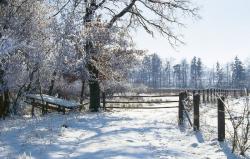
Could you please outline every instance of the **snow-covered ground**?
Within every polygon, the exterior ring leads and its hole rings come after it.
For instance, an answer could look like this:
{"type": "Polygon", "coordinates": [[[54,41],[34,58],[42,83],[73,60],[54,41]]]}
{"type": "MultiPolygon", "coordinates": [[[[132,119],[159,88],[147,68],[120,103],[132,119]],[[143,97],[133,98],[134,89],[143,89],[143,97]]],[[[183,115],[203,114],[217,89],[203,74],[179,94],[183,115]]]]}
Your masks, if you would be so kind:
{"type": "Polygon", "coordinates": [[[178,110],[176,109],[137,110],[114,110],[110,112],[94,113],[82,113],[62,115],[56,113],[48,115],[44,117],[15,119],[8,119],[4,121],[0,121],[0,158],[29,158],[39,159],[60,158],[98,159],[108,158],[125,159],[159,159],[178,158],[193,159],[200,158],[209,159],[238,158],[231,153],[227,143],[221,143],[217,142],[217,137],[216,133],[211,133],[207,138],[208,130],[201,126],[205,130],[196,133],[187,125],[184,127],[179,127],[177,123],[177,118],[178,110]]]}

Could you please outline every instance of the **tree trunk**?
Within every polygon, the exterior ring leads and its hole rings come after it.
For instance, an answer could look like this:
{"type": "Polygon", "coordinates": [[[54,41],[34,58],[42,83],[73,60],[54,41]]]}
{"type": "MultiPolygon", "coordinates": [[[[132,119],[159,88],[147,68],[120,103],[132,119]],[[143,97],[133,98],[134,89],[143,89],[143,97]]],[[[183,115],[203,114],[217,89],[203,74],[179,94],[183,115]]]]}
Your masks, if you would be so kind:
{"type": "Polygon", "coordinates": [[[48,95],[52,96],[53,92],[54,85],[55,83],[56,71],[54,71],[53,74],[52,81],[51,79],[51,84],[49,88],[48,95]]]}
{"type": "Polygon", "coordinates": [[[82,85],[80,97],[80,104],[83,104],[84,97],[85,85],[85,80],[83,78],[82,83],[82,85]]]}
{"type": "Polygon", "coordinates": [[[4,118],[4,97],[1,93],[0,98],[0,118],[4,118]]]}
{"type": "Polygon", "coordinates": [[[23,89],[25,88],[25,84],[23,84],[19,90],[13,103],[13,111],[14,115],[17,115],[18,113],[18,101],[19,99],[22,95],[23,89]]]}
{"type": "Polygon", "coordinates": [[[10,101],[9,94],[9,90],[8,89],[4,91],[4,117],[8,116],[10,112],[10,101]]]}
{"type": "Polygon", "coordinates": [[[97,112],[99,110],[100,106],[100,89],[99,82],[96,80],[91,80],[89,81],[90,95],[90,108],[89,106],[90,111],[95,112],[97,112]]]}

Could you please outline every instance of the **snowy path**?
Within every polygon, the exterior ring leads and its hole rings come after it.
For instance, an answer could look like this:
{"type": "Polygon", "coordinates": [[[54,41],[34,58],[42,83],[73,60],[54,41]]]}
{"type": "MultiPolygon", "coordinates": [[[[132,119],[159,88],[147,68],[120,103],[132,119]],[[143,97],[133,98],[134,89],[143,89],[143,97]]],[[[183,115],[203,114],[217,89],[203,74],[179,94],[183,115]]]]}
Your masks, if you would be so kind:
{"type": "Polygon", "coordinates": [[[226,154],[215,138],[205,142],[200,133],[195,134],[190,128],[180,129],[177,124],[177,109],[159,109],[157,110],[121,110],[113,112],[108,112],[97,114],[66,115],[50,114],[49,116],[42,118],[24,120],[24,119],[0,121],[0,158],[16,158],[25,153],[32,158],[40,159],[57,158],[101,159],[104,158],[130,159],[175,158],[184,158],[189,159],[203,158],[220,159],[227,158],[226,154]],[[61,126],[65,124],[67,128],[61,126]]]}

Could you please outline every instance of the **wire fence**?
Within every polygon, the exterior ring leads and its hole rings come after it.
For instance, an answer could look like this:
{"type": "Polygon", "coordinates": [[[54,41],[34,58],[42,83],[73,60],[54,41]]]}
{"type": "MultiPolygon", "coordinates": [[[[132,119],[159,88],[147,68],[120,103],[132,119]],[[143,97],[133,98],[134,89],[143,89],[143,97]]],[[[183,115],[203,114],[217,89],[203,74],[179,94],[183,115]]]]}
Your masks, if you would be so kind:
{"type": "MultiPolygon", "coordinates": [[[[182,124],[185,119],[194,130],[199,130],[200,126],[200,121],[202,128],[208,129],[206,131],[210,128],[213,133],[217,132],[219,142],[225,140],[226,124],[234,121],[241,120],[246,116],[244,116],[245,110],[235,109],[231,109],[226,101],[226,97],[228,99],[230,98],[234,100],[237,99],[242,99],[239,97],[247,96],[249,95],[249,91],[245,89],[239,90],[224,90],[208,89],[204,90],[191,90],[183,92],[184,94],[179,105],[179,124],[182,124]],[[211,123],[208,126],[206,122],[211,123]],[[229,120],[230,122],[225,122],[229,120]],[[202,118],[206,118],[205,120],[202,118]],[[189,95],[192,94],[192,96],[189,95]],[[200,118],[201,115],[201,120],[200,118]]],[[[231,126],[226,126],[229,127],[231,126]]]]}

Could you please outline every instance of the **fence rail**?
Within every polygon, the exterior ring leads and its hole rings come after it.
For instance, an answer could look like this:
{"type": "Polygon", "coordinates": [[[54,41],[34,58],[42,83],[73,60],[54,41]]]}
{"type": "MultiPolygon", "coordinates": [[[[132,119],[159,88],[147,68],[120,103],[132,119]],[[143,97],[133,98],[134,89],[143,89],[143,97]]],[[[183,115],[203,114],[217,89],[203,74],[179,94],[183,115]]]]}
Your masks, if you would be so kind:
{"type": "MultiPolygon", "coordinates": [[[[107,108],[116,109],[164,109],[169,108],[167,109],[171,108],[169,109],[173,108],[177,108],[180,106],[175,106],[163,107],[165,106],[159,107],[144,107],[146,106],[142,107],[121,107],[113,106],[111,107],[105,107],[107,110],[107,108]]],[[[103,108],[102,106],[101,108],[103,108]]]]}
{"type": "Polygon", "coordinates": [[[118,103],[125,104],[131,104],[129,103],[133,104],[137,104],[135,103],[142,104],[152,104],[156,103],[154,104],[168,103],[175,103],[180,101],[105,101],[105,103],[116,103],[120,104],[118,103]]]}
{"type": "Polygon", "coordinates": [[[140,98],[148,98],[169,97],[178,97],[179,95],[179,94],[155,95],[147,95],[137,96],[139,95],[133,96],[119,96],[121,95],[113,96],[106,96],[105,92],[103,92],[102,95],[102,99],[101,104],[102,102],[102,106],[101,108],[105,110],[108,109],[161,109],[174,108],[178,108],[178,105],[176,104],[176,106],[164,106],[158,107],[160,106],[156,106],[144,107],[146,106],[140,107],[128,107],[110,106],[105,106],[108,104],[157,104],[172,103],[178,103],[180,101],[178,100],[173,100],[155,101],[128,101],[112,100],[109,99],[113,99],[118,98],[131,99],[136,98],[137,100],[140,98]],[[110,100],[107,100],[108,99],[110,100]]]}
{"type": "Polygon", "coordinates": [[[151,95],[137,96],[105,96],[108,98],[138,98],[145,97],[143,98],[152,97],[177,97],[180,95],[176,94],[170,94],[166,95],[151,95]]]}

